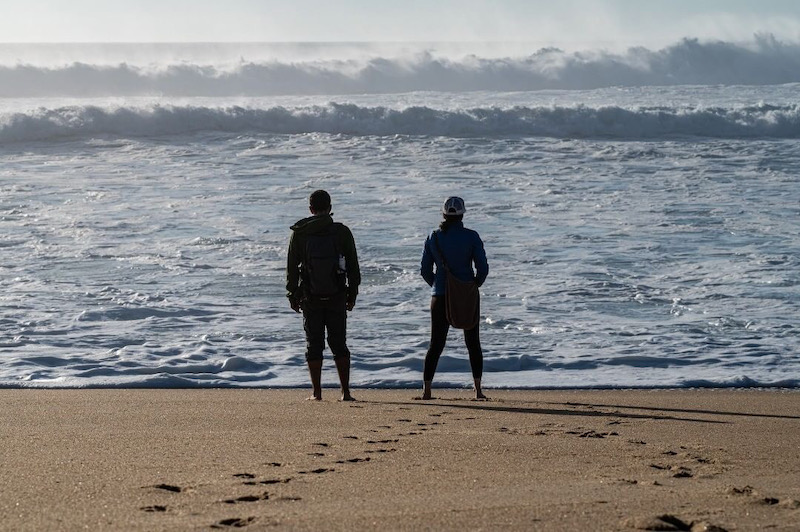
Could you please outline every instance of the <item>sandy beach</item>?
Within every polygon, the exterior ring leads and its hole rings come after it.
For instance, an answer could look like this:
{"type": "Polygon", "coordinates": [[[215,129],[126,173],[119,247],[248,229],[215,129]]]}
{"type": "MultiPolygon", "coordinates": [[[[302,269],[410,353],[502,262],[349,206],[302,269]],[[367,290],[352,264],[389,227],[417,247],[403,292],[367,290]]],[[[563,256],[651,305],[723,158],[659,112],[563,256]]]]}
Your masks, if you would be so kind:
{"type": "Polygon", "coordinates": [[[326,388],[323,402],[304,401],[308,390],[30,390],[0,390],[0,454],[4,479],[0,485],[0,530],[110,530],[279,529],[664,530],[797,530],[800,517],[800,395],[797,391],[717,390],[617,391],[488,391],[491,401],[472,401],[469,390],[435,390],[436,401],[415,401],[413,390],[354,390],[358,403],[338,403],[336,390],[326,388]]]}

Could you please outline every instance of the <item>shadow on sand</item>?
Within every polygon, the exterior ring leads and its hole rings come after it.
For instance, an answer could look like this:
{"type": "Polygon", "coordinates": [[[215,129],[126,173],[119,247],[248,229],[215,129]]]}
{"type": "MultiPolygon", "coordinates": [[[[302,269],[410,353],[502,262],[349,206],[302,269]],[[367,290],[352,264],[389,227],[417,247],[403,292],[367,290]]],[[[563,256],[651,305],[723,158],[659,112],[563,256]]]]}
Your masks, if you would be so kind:
{"type": "MultiPolygon", "coordinates": [[[[387,405],[410,406],[424,408],[440,408],[444,407],[483,411],[503,412],[525,414],[588,417],[596,417],[660,420],[682,421],[717,424],[727,424],[731,421],[679,417],[665,415],[628,413],[617,411],[583,410],[549,408],[510,406],[500,405],[498,400],[478,401],[458,399],[434,399],[430,401],[411,401],[407,402],[385,401],[362,401],[368,403],[387,405]]],[[[554,403],[566,406],[598,408],[635,408],[648,409],[644,407],[633,407],[609,405],[597,405],[573,403],[554,403]]],[[[700,411],[696,412],[686,411],[686,413],[725,414],[721,413],[700,411]]]]}

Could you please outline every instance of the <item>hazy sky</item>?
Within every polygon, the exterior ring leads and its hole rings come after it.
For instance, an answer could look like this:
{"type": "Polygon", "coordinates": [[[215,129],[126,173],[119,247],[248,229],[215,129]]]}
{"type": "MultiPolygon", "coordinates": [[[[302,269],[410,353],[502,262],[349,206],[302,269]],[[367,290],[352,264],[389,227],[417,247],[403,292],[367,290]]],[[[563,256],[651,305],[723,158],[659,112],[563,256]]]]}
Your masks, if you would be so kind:
{"type": "Polygon", "coordinates": [[[748,40],[756,33],[771,33],[783,40],[800,41],[800,0],[274,0],[1,0],[0,42],[159,42],[330,41],[523,41],[557,45],[580,44],[664,45],[688,36],[704,39],[748,40]]]}

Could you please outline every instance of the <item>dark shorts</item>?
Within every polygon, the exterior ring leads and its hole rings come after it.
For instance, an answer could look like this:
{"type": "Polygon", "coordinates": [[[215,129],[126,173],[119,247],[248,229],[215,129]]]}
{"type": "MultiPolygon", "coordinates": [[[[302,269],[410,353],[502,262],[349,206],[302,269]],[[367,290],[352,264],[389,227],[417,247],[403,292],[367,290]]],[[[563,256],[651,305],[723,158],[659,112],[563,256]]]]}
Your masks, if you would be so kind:
{"type": "Polygon", "coordinates": [[[327,341],[334,358],[337,359],[342,357],[349,358],[350,354],[346,344],[346,294],[343,293],[324,300],[316,299],[304,300],[302,305],[307,346],[306,353],[306,361],[322,360],[325,341],[325,334],[327,330],[327,341]]]}

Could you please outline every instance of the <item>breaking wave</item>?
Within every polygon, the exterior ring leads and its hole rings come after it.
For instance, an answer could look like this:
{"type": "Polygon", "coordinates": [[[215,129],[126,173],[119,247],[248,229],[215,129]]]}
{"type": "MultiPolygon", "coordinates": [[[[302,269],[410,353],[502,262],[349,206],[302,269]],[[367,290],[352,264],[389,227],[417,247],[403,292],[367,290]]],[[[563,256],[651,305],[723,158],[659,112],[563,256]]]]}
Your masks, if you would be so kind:
{"type": "Polygon", "coordinates": [[[96,106],[71,106],[0,115],[0,142],[11,142],[106,136],[125,137],[144,137],[207,132],[293,134],[320,133],[368,136],[412,135],[462,137],[530,136],[564,138],[596,138],[651,139],[689,136],[715,138],[800,138],[800,105],[775,106],[766,104],[736,108],[688,108],[654,107],[627,108],[612,106],[477,108],[461,110],[441,110],[423,106],[398,109],[331,103],[323,106],[252,108],[236,107],[163,106],[105,108],[96,106]]]}
{"type": "Polygon", "coordinates": [[[690,38],[658,51],[640,47],[618,53],[606,51],[567,52],[556,48],[544,48],[526,56],[500,57],[462,56],[458,58],[441,57],[430,51],[399,57],[394,56],[339,59],[240,59],[236,64],[204,63],[197,59],[144,66],[127,63],[99,64],[84,61],[58,66],[45,66],[25,63],[0,65],[0,97],[80,97],[160,95],[167,96],[242,96],[372,94],[420,91],[526,91],[556,89],[593,89],[617,86],[729,85],[768,85],[800,82],[800,44],[783,43],[770,36],[757,36],[752,43],[704,42],[690,38]]]}

